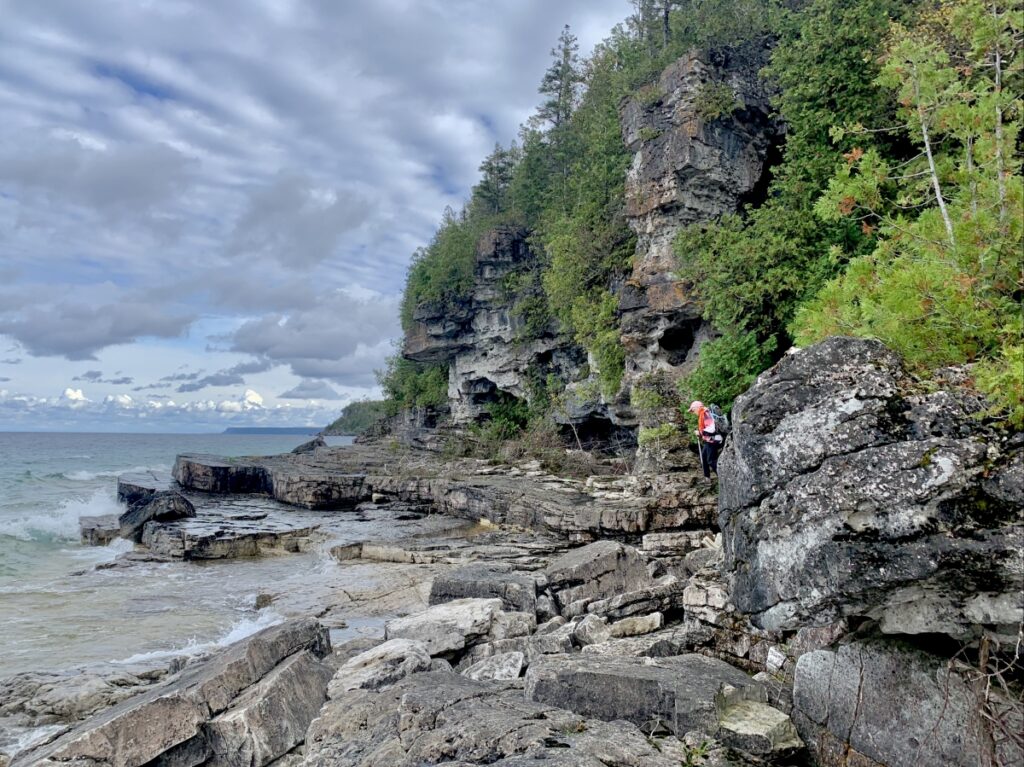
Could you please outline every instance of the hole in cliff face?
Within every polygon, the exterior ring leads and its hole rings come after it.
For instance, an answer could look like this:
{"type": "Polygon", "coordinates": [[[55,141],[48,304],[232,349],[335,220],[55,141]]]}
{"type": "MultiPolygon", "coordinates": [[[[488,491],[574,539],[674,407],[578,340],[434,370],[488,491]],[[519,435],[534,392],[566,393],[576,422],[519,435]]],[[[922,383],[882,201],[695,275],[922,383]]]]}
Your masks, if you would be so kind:
{"type": "Polygon", "coordinates": [[[497,401],[499,397],[499,391],[497,385],[493,382],[487,379],[481,379],[473,380],[466,389],[469,396],[470,403],[477,406],[485,406],[497,401]]]}
{"type": "Polygon", "coordinates": [[[783,157],[784,139],[776,138],[768,145],[760,177],[751,190],[740,197],[740,211],[747,205],[755,208],[759,207],[765,203],[768,198],[769,188],[774,177],[774,168],[782,162],[783,157]]]}
{"type": "Polygon", "coordinates": [[[694,342],[694,326],[689,323],[669,327],[665,330],[658,342],[659,346],[667,362],[673,366],[678,366],[684,362],[694,342]]]}
{"type": "Polygon", "coordinates": [[[561,428],[563,437],[568,445],[576,448],[576,434],[585,450],[598,450],[619,453],[636,448],[636,436],[633,430],[615,425],[608,419],[593,414],[575,425],[575,435],[571,426],[566,425],[561,428]]]}

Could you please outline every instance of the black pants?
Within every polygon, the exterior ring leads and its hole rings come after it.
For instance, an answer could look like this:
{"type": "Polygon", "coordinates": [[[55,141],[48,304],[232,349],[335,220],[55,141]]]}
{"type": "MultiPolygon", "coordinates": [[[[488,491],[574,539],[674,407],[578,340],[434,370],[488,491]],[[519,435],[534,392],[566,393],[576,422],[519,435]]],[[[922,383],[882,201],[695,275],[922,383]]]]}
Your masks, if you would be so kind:
{"type": "Polygon", "coordinates": [[[714,442],[706,442],[702,440],[700,444],[701,463],[705,477],[709,478],[712,471],[717,475],[717,466],[720,443],[714,442]]]}

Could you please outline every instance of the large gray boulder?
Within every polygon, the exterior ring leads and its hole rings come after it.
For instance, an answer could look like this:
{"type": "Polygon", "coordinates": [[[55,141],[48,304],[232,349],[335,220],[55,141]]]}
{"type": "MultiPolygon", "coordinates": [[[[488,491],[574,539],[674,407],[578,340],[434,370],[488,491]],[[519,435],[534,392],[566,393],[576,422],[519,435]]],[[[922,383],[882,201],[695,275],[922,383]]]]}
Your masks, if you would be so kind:
{"type": "MultiPolygon", "coordinates": [[[[314,620],[300,618],[264,630],[236,644],[205,662],[189,668],[171,679],[91,717],[43,747],[16,756],[11,767],[55,767],[69,762],[97,767],[131,767],[162,758],[167,765],[181,763],[174,755],[210,754],[248,748],[246,766],[261,767],[290,750],[301,741],[307,725],[325,699],[330,670],[321,660],[331,652],[327,632],[314,620]]],[[[241,762],[213,762],[233,765],[241,762]]]]}
{"type": "Polygon", "coordinates": [[[196,516],[196,511],[192,503],[179,493],[172,491],[159,491],[143,499],[131,507],[119,517],[120,535],[137,543],[141,541],[143,530],[147,522],[170,522],[196,516]]]}
{"type": "Polygon", "coordinates": [[[549,588],[562,614],[575,615],[582,613],[591,601],[610,598],[625,592],[634,592],[646,587],[652,583],[645,561],[635,548],[610,540],[603,540],[568,552],[551,562],[545,570],[549,588]]]}
{"type": "Polygon", "coordinates": [[[1024,530],[1020,512],[1024,499],[1024,440],[985,427],[976,417],[984,405],[974,393],[961,389],[929,391],[904,371],[896,355],[876,341],[834,338],[787,356],[735,402],[732,439],[721,459],[720,523],[724,541],[724,572],[731,577],[731,602],[762,628],[788,630],[854,616],[878,619],[883,633],[944,633],[957,637],[974,636],[980,627],[1012,636],[1024,607],[1020,584],[1024,566],[1024,530]]]}
{"type": "MultiPolygon", "coordinates": [[[[818,650],[802,655],[796,663],[793,718],[803,738],[816,750],[823,765],[858,764],[880,764],[889,767],[916,767],[920,765],[947,765],[951,767],[973,767],[980,764],[1024,764],[1024,753],[1009,740],[1001,739],[993,763],[986,741],[985,705],[967,680],[952,668],[950,662],[894,640],[869,639],[842,645],[836,650],[818,650]]],[[[1006,723],[1012,733],[1024,731],[1019,707],[1006,723]]]]}
{"type": "Polygon", "coordinates": [[[497,617],[502,611],[502,602],[498,599],[462,599],[434,606],[413,615],[391,620],[386,624],[385,635],[388,640],[404,638],[421,641],[431,656],[449,655],[460,652],[487,637],[491,638],[491,631],[497,617]]]}
{"type": "Polygon", "coordinates": [[[764,754],[790,753],[803,747],[792,724],[785,715],[768,706],[765,688],[737,669],[721,661],[696,654],[664,658],[619,657],[592,654],[538,661],[530,667],[526,676],[526,698],[604,720],[626,719],[648,733],[666,728],[679,737],[691,731],[699,731],[743,750],[764,754]]]}
{"type": "Polygon", "coordinates": [[[331,681],[328,692],[330,697],[337,697],[344,692],[355,689],[375,689],[395,682],[410,674],[431,669],[431,659],[426,645],[418,641],[407,639],[392,639],[353,657],[344,663],[331,681]]]}
{"type": "Polygon", "coordinates": [[[437,576],[432,583],[429,600],[431,605],[467,598],[500,598],[506,610],[532,613],[536,611],[537,595],[536,579],[528,574],[513,571],[510,565],[503,563],[472,564],[437,576]]]}

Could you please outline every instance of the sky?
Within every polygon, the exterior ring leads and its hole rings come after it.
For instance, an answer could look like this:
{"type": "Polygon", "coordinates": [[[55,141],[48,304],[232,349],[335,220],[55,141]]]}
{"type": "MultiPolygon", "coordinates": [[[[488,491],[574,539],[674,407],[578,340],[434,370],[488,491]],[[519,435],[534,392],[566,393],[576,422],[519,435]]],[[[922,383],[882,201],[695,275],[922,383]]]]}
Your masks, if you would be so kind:
{"type": "Polygon", "coordinates": [[[497,142],[507,145],[538,104],[537,88],[563,24],[570,24],[585,54],[631,11],[627,0],[93,0],[0,0],[0,364],[0,430],[219,431],[228,426],[324,425],[350,401],[378,395],[374,375],[399,337],[398,303],[410,254],[428,242],[445,206],[460,207],[479,176],[478,165],[497,142]]]}

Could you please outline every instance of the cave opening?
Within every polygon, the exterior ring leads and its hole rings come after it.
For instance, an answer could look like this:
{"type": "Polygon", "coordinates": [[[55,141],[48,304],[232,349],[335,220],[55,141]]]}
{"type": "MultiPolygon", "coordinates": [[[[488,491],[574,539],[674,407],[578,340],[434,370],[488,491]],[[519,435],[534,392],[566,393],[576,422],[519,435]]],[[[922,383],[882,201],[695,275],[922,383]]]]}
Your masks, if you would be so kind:
{"type": "Polygon", "coordinates": [[[571,425],[562,425],[561,430],[563,439],[573,447],[577,447],[576,442],[577,435],[584,450],[596,450],[619,454],[635,449],[637,444],[635,431],[630,428],[616,425],[610,419],[593,414],[575,424],[575,433],[571,425]]]}
{"type": "Polygon", "coordinates": [[[665,330],[658,341],[659,347],[664,354],[666,361],[673,366],[681,365],[686,359],[694,343],[695,337],[695,331],[694,324],[690,322],[685,322],[680,324],[671,326],[665,330]]]}

